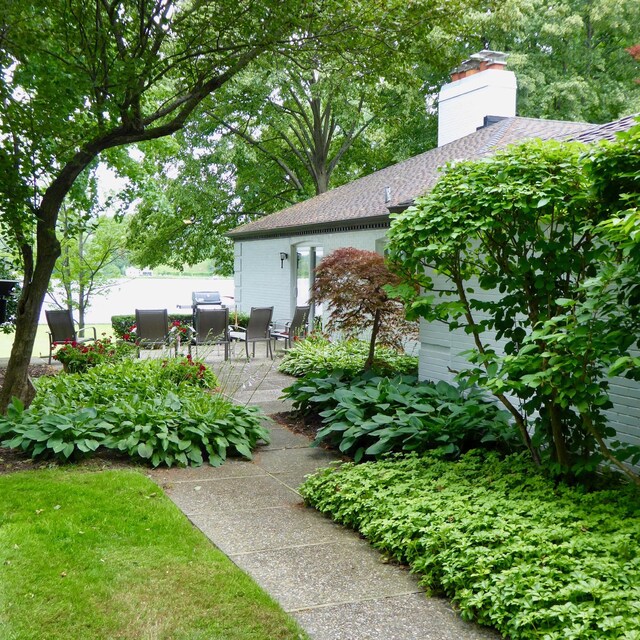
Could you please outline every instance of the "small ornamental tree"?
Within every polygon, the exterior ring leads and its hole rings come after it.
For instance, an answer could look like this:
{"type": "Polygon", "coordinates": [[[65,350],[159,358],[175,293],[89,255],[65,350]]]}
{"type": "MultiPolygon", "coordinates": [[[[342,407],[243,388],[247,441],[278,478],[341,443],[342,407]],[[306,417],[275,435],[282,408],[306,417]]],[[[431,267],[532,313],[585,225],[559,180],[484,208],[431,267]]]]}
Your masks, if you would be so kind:
{"type": "Polygon", "coordinates": [[[416,335],[417,324],[406,320],[402,302],[388,293],[386,289],[389,285],[400,286],[400,279],[390,271],[385,262],[384,257],[374,252],[348,247],[337,250],[324,259],[317,268],[312,290],[313,302],[329,304],[329,318],[326,327],[328,331],[339,331],[347,337],[355,337],[363,332],[370,331],[369,352],[364,366],[365,370],[370,369],[374,361],[376,343],[401,350],[405,340],[416,335]]]}
{"type": "Polygon", "coordinates": [[[416,206],[397,216],[391,228],[391,252],[405,272],[421,283],[421,292],[407,297],[411,315],[448,324],[450,330],[463,329],[473,342],[466,355],[470,365],[457,373],[492,391],[511,413],[523,439],[536,461],[546,460],[555,471],[572,475],[592,470],[605,459],[638,484],[640,480],[632,468],[640,459],[640,449],[618,439],[604,411],[612,406],[609,396],[610,375],[640,379],[640,361],[633,353],[640,345],[638,270],[640,239],[637,205],[640,201],[640,126],[614,144],[599,146],[588,154],[583,146],[552,142],[528,142],[483,160],[451,165],[430,194],[418,200],[416,206]]]}

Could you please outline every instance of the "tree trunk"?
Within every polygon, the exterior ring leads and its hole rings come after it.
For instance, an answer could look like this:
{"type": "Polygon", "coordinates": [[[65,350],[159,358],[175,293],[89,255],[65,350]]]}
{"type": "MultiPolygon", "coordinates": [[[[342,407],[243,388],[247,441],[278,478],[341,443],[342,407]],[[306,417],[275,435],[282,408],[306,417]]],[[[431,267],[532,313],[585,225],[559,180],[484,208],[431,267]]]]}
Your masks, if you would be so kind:
{"type": "Polygon", "coordinates": [[[561,412],[561,407],[555,402],[553,397],[547,404],[547,410],[551,426],[556,458],[557,462],[565,469],[569,468],[571,464],[571,457],[567,449],[563,427],[561,412]]]}
{"type": "Polygon", "coordinates": [[[28,377],[28,371],[38,326],[38,322],[42,306],[56,261],[60,253],[60,246],[54,234],[47,233],[39,228],[38,233],[39,238],[37,262],[31,282],[24,282],[23,291],[18,304],[15,337],[0,396],[0,411],[4,414],[13,396],[17,397],[27,405],[34,395],[28,377]]]}
{"type": "MultiPolygon", "coordinates": [[[[79,313],[78,323],[79,331],[85,328],[85,288],[84,283],[85,281],[82,267],[78,279],[78,315],[79,313]]],[[[78,257],[80,265],[84,264],[84,233],[80,230],[78,237],[78,257]]]]}
{"type": "Polygon", "coordinates": [[[369,345],[369,349],[368,356],[365,362],[364,366],[364,370],[368,371],[373,365],[375,353],[375,346],[377,335],[379,330],[380,322],[380,311],[378,308],[375,313],[371,335],[369,345]]]}
{"type": "Polygon", "coordinates": [[[317,166],[314,172],[314,177],[316,184],[316,195],[320,195],[328,191],[329,186],[330,176],[325,166],[317,166]]]}

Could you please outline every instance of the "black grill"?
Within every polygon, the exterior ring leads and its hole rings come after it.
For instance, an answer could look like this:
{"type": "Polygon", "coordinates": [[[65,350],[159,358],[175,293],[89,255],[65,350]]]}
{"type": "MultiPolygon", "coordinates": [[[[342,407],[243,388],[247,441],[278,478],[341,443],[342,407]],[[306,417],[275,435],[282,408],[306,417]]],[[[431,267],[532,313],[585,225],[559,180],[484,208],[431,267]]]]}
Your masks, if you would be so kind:
{"type": "Polygon", "coordinates": [[[218,291],[196,291],[192,293],[192,304],[194,311],[197,306],[210,305],[216,305],[221,306],[222,304],[220,294],[218,291]]]}

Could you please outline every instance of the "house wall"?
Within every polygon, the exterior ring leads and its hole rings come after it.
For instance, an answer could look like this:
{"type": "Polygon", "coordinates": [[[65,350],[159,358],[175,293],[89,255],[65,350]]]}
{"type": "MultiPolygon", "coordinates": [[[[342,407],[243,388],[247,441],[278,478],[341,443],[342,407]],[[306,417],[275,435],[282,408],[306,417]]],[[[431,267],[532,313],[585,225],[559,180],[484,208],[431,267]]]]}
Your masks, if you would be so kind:
{"type": "MultiPolygon", "coordinates": [[[[467,366],[466,359],[461,353],[473,347],[473,338],[460,329],[450,332],[444,323],[422,321],[420,328],[419,375],[421,379],[452,381],[456,372],[467,366]]],[[[640,383],[617,377],[610,380],[610,396],[614,406],[606,412],[609,422],[616,430],[620,440],[640,446],[640,383]]],[[[483,293],[475,286],[476,296],[481,296],[485,299],[496,299],[500,296],[497,291],[483,293]]],[[[487,332],[485,341],[500,352],[502,348],[500,342],[493,339],[487,332]]],[[[438,278],[434,279],[438,287],[438,278]]],[[[439,282],[439,289],[444,283],[439,282]]]]}
{"type": "Polygon", "coordinates": [[[249,312],[252,306],[274,306],[274,319],[292,317],[295,308],[296,266],[295,256],[299,247],[322,247],[324,257],[341,247],[351,247],[373,251],[381,251],[386,243],[386,228],[349,231],[286,236],[282,237],[235,241],[235,301],[239,311],[249,312]],[[285,252],[290,257],[281,265],[280,252],[285,252]]]}

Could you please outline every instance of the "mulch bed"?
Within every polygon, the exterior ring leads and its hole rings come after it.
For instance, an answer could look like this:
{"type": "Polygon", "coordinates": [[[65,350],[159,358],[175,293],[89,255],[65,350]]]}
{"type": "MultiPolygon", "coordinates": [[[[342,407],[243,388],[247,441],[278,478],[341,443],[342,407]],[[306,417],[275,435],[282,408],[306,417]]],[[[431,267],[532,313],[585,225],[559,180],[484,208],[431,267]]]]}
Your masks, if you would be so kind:
{"type": "Polygon", "coordinates": [[[315,415],[308,415],[304,416],[295,411],[272,414],[270,417],[277,423],[295,433],[303,435],[313,440],[316,436],[319,429],[323,426],[320,417],[315,415]]]}

